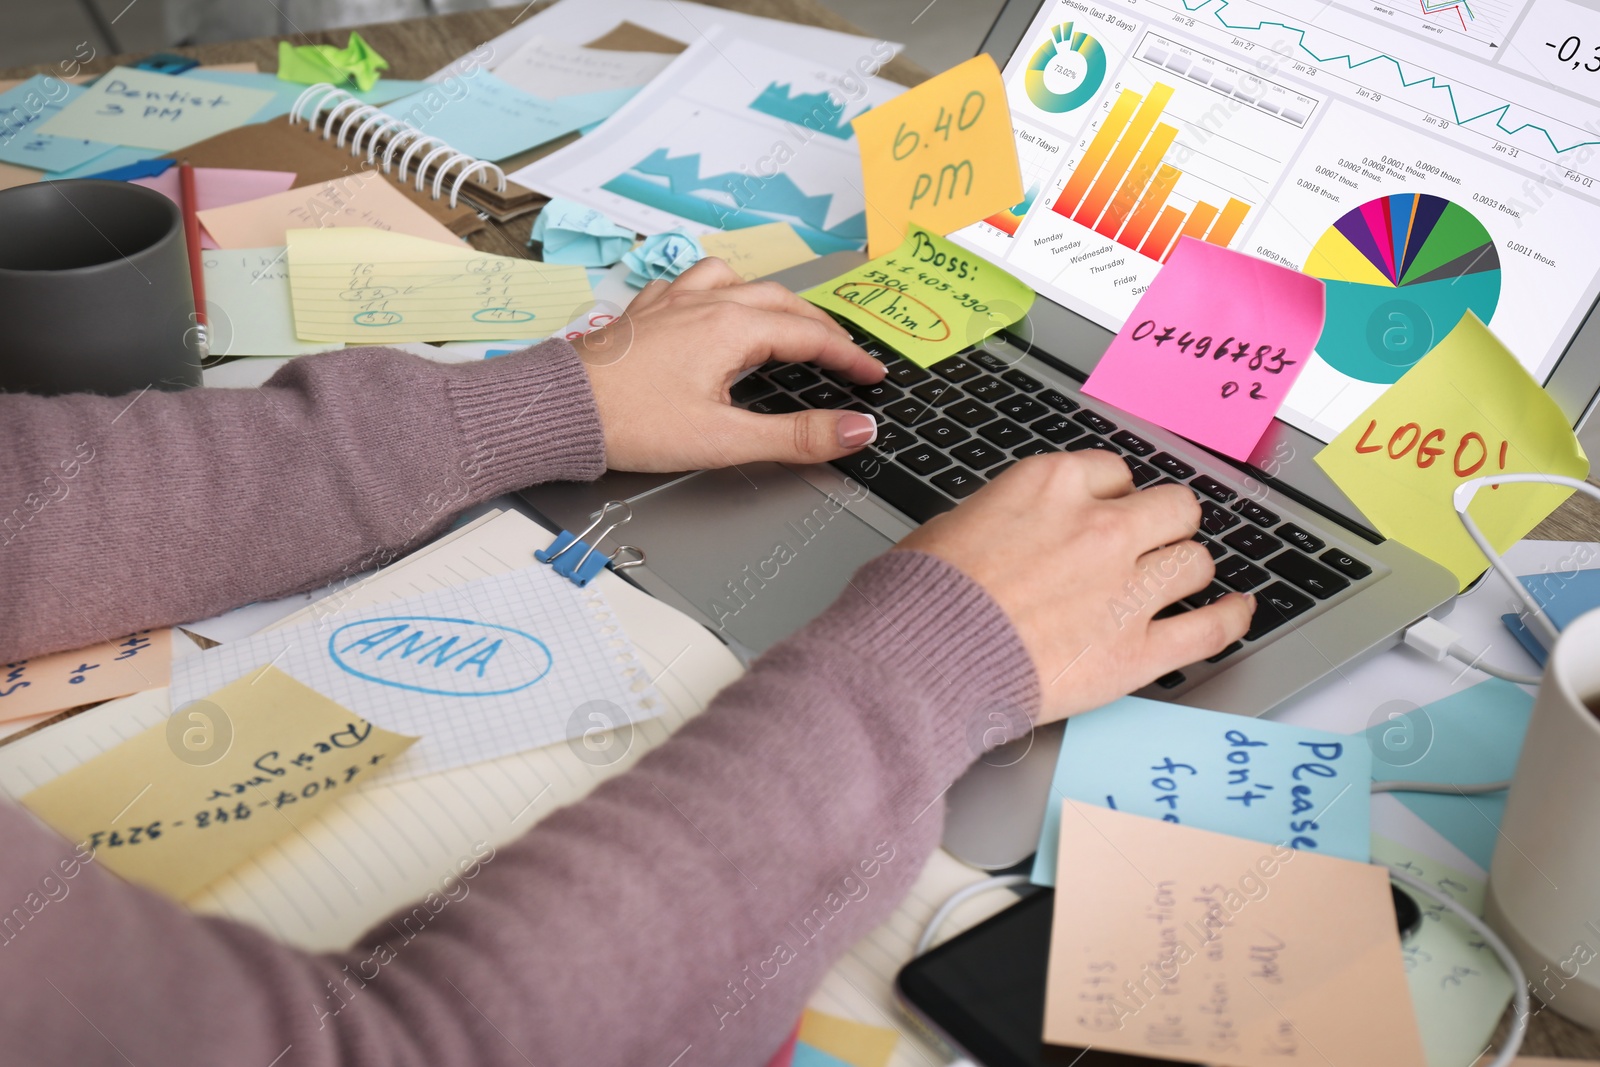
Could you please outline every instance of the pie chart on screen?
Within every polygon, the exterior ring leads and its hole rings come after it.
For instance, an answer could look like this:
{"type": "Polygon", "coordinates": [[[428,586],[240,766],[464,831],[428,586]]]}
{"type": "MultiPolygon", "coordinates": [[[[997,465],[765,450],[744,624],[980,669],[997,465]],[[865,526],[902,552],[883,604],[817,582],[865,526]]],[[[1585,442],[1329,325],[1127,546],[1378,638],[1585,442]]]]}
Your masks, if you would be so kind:
{"type": "Polygon", "coordinates": [[[1491,235],[1472,212],[1451,200],[1429,194],[1397,194],[1370,200],[1340,217],[1317,239],[1302,270],[1326,282],[1326,324],[1315,351],[1331,366],[1355,379],[1382,384],[1392,384],[1445,337],[1469,310],[1487,324],[1493,316],[1501,290],[1501,264],[1491,235]]]}
{"type": "Polygon", "coordinates": [[[1102,84],[1107,68],[1105,52],[1097,40],[1081,30],[1075,32],[1073,22],[1056,25],[1031,56],[1024,74],[1024,87],[1029,100],[1043,112],[1062,114],[1079,108],[1092,100],[1102,84]]]}

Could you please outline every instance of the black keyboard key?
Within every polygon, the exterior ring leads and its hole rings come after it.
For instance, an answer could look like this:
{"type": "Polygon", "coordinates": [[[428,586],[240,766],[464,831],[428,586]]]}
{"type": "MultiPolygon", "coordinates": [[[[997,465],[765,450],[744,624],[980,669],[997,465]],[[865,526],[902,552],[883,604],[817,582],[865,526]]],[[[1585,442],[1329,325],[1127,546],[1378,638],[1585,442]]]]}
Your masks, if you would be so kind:
{"type": "Polygon", "coordinates": [[[954,467],[933,476],[930,480],[934,485],[956,499],[963,499],[982,487],[984,480],[962,467],[954,467]]]}
{"type": "Polygon", "coordinates": [[[1197,472],[1194,468],[1175,457],[1165,452],[1159,452],[1149,460],[1152,464],[1167,474],[1179,480],[1187,480],[1197,472]]]}
{"type": "Polygon", "coordinates": [[[980,349],[969,354],[967,358],[982,367],[992,372],[999,373],[1009,369],[1011,363],[997,354],[980,349]]]}
{"type": "Polygon", "coordinates": [[[768,370],[768,375],[772,381],[792,391],[796,392],[819,383],[821,379],[812,369],[800,364],[783,364],[768,370]]]}
{"type": "Polygon", "coordinates": [[[1063,415],[1054,414],[1031,424],[1031,429],[1041,437],[1053,444],[1062,445],[1086,432],[1078,425],[1063,415]]]}
{"type": "Polygon", "coordinates": [[[1234,506],[1234,510],[1248,520],[1262,527],[1270,527],[1276,525],[1280,517],[1275,513],[1249,500],[1242,500],[1234,506]]]}
{"type": "Polygon", "coordinates": [[[831,383],[824,382],[801,392],[798,397],[809,406],[815,408],[840,408],[851,402],[855,399],[842,388],[831,383]]]}
{"type": "Polygon", "coordinates": [[[833,462],[833,466],[856,479],[885,502],[898,509],[916,522],[925,522],[955,506],[951,500],[909,472],[868,448],[833,462]]]}
{"type": "Polygon", "coordinates": [[[1173,671],[1156,679],[1156,684],[1164,689],[1173,689],[1183,684],[1186,679],[1184,674],[1180,671],[1173,671]]]}
{"type": "Polygon", "coordinates": [[[1032,441],[1012,451],[1013,456],[1019,459],[1027,458],[1031,456],[1060,451],[1055,447],[1040,441],[1032,441]]]}
{"type": "Polygon", "coordinates": [[[1243,647],[1242,642],[1236,641],[1230,644],[1217,654],[1207,659],[1207,663],[1218,663],[1243,647]]]}
{"type": "Polygon", "coordinates": [[[1202,515],[1200,529],[1207,534],[1218,536],[1238,523],[1238,517],[1209,500],[1200,500],[1202,515]]]}
{"type": "Polygon", "coordinates": [[[978,435],[1003,449],[1009,450],[1027,442],[1032,435],[1020,425],[1005,419],[999,419],[979,429],[978,435]]]}
{"type": "Polygon", "coordinates": [[[1228,594],[1229,590],[1216,582],[1212,582],[1206,589],[1184,598],[1184,602],[1196,608],[1210,604],[1228,594]]]}
{"type": "Polygon", "coordinates": [[[1213,560],[1219,559],[1226,553],[1226,549],[1219,543],[1208,538],[1198,535],[1193,539],[1200,543],[1207,551],[1213,560]]]}
{"type": "Polygon", "coordinates": [[[937,379],[933,379],[918,385],[910,391],[912,396],[935,406],[940,406],[956,399],[961,395],[958,389],[951,384],[937,379]]]}
{"type": "Polygon", "coordinates": [[[1125,456],[1124,459],[1129,468],[1136,488],[1143,488],[1160,477],[1160,473],[1154,468],[1134,458],[1125,456]]]}
{"type": "Polygon", "coordinates": [[[1007,454],[988,443],[980,440],[970,440],[951,449],[951,455],[958,461],[975,470],[983,471],[1007,459],[1007,454]]]}
{"type": "Polygon", "coordinates": [[[948,447],[965,440],[971,436],[969,431],[949,419],[941,418],[921,426],[917,432],[924,439],[941,447],[948,447]]]}
{"type": "Polygon", "coordinates": [[[943,453],[929,445],[917,445],[902,451],[895,457],[898,461],[919,474],[928,475],[951,465],[951,460],[943,453]]]}
{"type": "Polygon", "coordinates": [[[1141,457],[1148,455],[1155,450],[1154,446],[1126,430],[1122,430],[1112,435],[1111,440],[1116,444],[1127,451],[1141,457]]]}
{"type": "Polygon", "coordinates": [[[1216,562],[1216,578],[1234,590],[1243,592],[1254,588],[1267,580],[1269,576],[1265,570],[1240,557],[1230,555],[1216,562]]]}
{"type": "Polygon", "coordinates": [[[1314,535],[1293,524],[1284,524],[1275,532],[1291,545],[1305,552],[1314,553],[1321,551],[1325,546],[1324,542],[1314,535]]]}
{"type": "Polygon", "coordinates": [[[987,471],[985,476],[991,481],[1016,464],[1016,460],[1012,459],[1008,459],[1003,463],[987,471]]]}
{"type": "Polygon", "coordinates": [[[851,390],[852,394],[859,400],[871,406],[879,407],[904,397],[904,391],[887,380],[871,385],[856,385],[851,390]]]}
{"type": "Polygon", "coordinates": [[[1079,405],[1063,393],[1054,389],[1046,389],[1036,395],[1035,399],[1044,403],[1058,412],[1069,413],[1077,409],[1079,405]]]}
{"type": "Polygon", "coordinates": [[[1312,608],[1315,602],[1290,586],[1282,582],[1275,582],[1256,594],[1256,609],[1250,626],[1245,635],[1245,640],[1256,640],[1312,608]]]}
{"type": "Polygon", "coordinates": [[[1118,426],[1092,410],[1084,409],[1073,416],[1076,420],[1099,434],[1107,435],[1117,432],[1118,426]]]}
{"type": "Polygon", "coordinates": [[[1331,549],[1320,557],[1323,562],[1351,580],[1358,581],[1365,578],[1371,574],[1371,567],[1337,549],[1331,549]]]}
{"type": "Polygon", "coordinates": [[[925,402],[908,397],[882,407],[883,413],[903,425],[912,426],[931,419],[935,416],[935,409],[925,402]]]}
{"type": "Polygon", "coordinates": [[[775,391],[775,386],[758,374],[752,374],[735,383],[730,388],[730,398],[734,403],[742,405],[760,397],[768,395],[775,391]]]}
{"type": "Polygon", "coordinates": [[[902,387],[910,387],[931,377],[928,371],[904,359],[894,359],[886,364],[887,370],[886,380],[891,381],[902,387]]]}
{"type": "Polygon", "coordinates": [[[1349,587],[1350,582],[1333,571],[1299,553],[1285,552],[1267,562],[1268,569],[1319,599],[1328,599],[1349,587]]]}
{"type": "Polygon", "coordinates": [[[942,416],[954,420],[969,428],[980,426],[996,418],[996,412],[984,404],[969,398],[963,398],[943,409],[942,416]]]}
{"type": "Polygon", "coordinates": [[[1020,422],[1032,421],[1049,413],[1049,408],[1023,395],[1016,395],[1000,401],[994,405],[997,411],[1002,415],[1020,422]]]}
{"type": "Polygon", "coordinates": [[[1265,531],[1252,527],[1243,527],[1222,537],[1222,542],[1247,558],[1256,561],[1263,559],[1282,548],[1283,544],[1280,540],[1265,531]]]}
{"type": "Polygon", "coordinates": [[[1014,393],[1014,389],[997,378],[985,376],[981,379],[965,385],[966,392],[970,395],[986,402],[993,403],[1014,393]]]}
{"type": "Polygon", "coordinates": [[[1192,480],[1190,484],[1193,489],[1223,503],[1227,503],[1235,499],[1236,495],[1235,491],[1215,479],[1205,475],[1200,475],[1192,480]]]}
{"type": "Polygon", "coordinates": [[[1043,387],[1043,383],[1020,370],[1012,369],[1002,373],[1000,377],[1009,384],[1024,392],[1031,393],[1040,391],[1043,387]]]}
{"type": "Polygon", "coordinates": [[[1087,434],[1065,446],[1067,451],[1099,450],[1108,452],[1121,456],[1119,450],[1104,439],[1093,434],[1087,434]]]}
{"type": "Polygon", "coordinates": [[[918,439],[910,431],[891,422],[879,419],[878,434],[871,447],[886,453],[893,453],[917,443],[918,439]]]}
{"type": "Polygon", "coordinates": [[[930,369],[937,375],[949,382],[956,383],[963,382],[980,374],[980,369],[959,356],[951,356],[934,364],[930,369]]]}
{"type": "Polygon", "coordinates": [[[769,396],[751,401],[746,405],[748,410],[760,414],[783,414],[797,412],[805,409],[803,405],[792,397],[782,393],[775,393],[769,396]]]}

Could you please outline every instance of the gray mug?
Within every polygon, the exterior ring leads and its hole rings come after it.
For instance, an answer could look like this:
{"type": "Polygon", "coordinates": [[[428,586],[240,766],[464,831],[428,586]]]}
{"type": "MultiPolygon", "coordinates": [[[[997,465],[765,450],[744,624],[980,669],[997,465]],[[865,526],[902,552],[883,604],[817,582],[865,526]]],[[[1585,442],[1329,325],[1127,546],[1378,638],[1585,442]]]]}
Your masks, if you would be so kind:
{"type": "Polygon", "coordinates": [[[176,204],[156,191],[119,181],[81,179],[32,183],[0,191],[0,390],[52,394],[81,392],[117,395],[150,388],[173,390],[201,384],[201,355],[182,216],[176,204]]]}

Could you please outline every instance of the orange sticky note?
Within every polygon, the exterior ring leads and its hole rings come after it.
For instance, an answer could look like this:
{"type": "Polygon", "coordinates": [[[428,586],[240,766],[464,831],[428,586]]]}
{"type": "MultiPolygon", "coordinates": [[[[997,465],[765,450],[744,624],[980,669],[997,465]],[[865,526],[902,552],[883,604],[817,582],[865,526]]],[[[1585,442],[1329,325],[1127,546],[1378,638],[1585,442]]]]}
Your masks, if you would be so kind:
{"type": "Polygon", "coordinates": [[[1230,1067],[1281,1067],[1286,1063],[1423,1067],[1426,1061],[1409,992],[1387,874],[1381,867],[1247,840],[1065,799],[1047,985],[1044,1039],[1049,1043],[1230,1067]]]}
{"type": "Polygon", "coordinates": [[[862,158],[869,254],[876,258],[900,244],[913,214],[921,225],[940,235],[947,234],[1019,202],[1024,195],[1008,105],[999,70],[991,57],[982,53],[852,120],[862,158]]]}
{"type": "Polygon", "coordinates": [[[285,246],[287,230],[361,227],[408,235],[465,248],[459,238],[375,171],[363,171],[317,185],[295,188],[268,196],[198,212],[199,219],[218,247],[227,249],[285,246]]]}
{"type": "Polygon", "coordinates": [[[169,629],[140,632],[117,640],[69,652],[58,653],[0,666],[0,722],[36,716],[92,703],[96,703],[167,685],[171,676],[173,631],[169,629]]]}

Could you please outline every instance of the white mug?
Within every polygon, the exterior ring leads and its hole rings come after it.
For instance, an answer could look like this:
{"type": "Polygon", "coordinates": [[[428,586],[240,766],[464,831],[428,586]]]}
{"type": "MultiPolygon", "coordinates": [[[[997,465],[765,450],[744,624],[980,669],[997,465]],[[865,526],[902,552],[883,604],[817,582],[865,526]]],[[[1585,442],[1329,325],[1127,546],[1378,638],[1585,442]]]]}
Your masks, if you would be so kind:
{"type": "Polygon", "coordinates": [[[1600,609],[1579,617],[1564,629],[1550,654],[1511,787],[1492,864],[1485,906],[1485,920],[1503,937],[1523,967],[1531,993],[1555,1011],[1588,1027],[1600,1027],[1600,718],[1589,706],[1600,708],[1600,609]]]}

